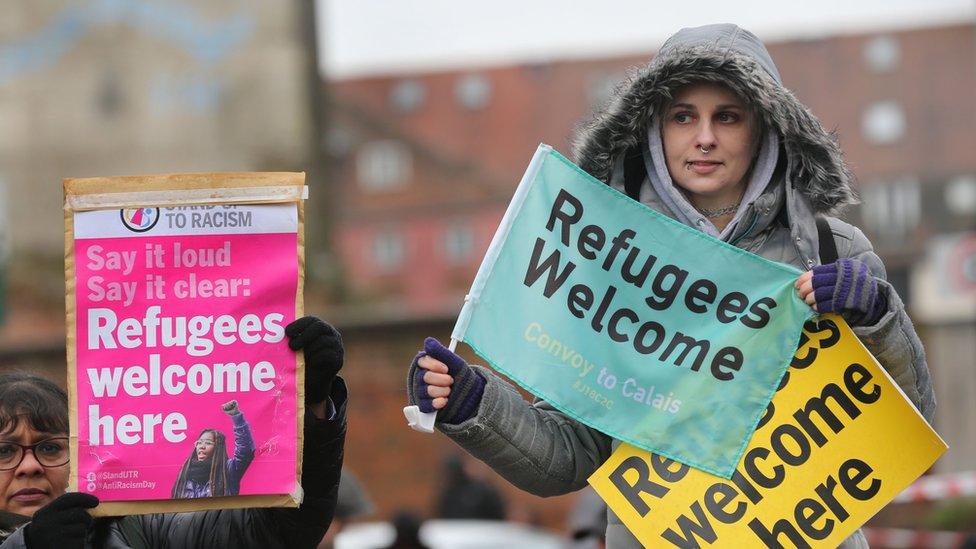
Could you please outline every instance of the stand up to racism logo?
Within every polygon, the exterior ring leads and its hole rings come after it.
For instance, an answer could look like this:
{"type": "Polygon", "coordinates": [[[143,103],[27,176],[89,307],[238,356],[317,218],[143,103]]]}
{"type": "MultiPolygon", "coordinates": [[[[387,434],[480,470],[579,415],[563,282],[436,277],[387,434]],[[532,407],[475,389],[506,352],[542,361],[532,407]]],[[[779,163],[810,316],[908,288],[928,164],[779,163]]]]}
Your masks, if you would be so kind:
{"type": "Polygon", "coordinates": [[[120,214],[122,222],[126,228],[134,232],[140,233],[148,231],[156,225],[160,216],[159,208],[130,208],[120,210],[120,214]]]}

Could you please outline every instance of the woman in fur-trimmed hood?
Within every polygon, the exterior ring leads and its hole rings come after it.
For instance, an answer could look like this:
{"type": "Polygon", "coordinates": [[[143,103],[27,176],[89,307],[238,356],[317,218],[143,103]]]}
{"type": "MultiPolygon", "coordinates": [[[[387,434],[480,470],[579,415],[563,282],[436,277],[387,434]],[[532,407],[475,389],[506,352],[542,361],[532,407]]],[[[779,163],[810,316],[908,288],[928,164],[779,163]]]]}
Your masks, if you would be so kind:
{"type": "MultiPolygon", "coordinates": [[[[584,126],[576,146],[576,161],[585,171],[655,210],[745,250],[807,271],[795,283],[800,296],[818,312],[839,312],[927,419],[932,418],[935,402],[922,346],[896,292],[885,280],[885,268],[861,230],[832,216],[856,200],[851,177],[835,139],[818,121],[783,85],[778,71],[762,42],[755,35],[734,25],[723,24],[684,29],[669,38],[651,62],[622,87],[618,97],[584,126]]],[[[530,404],[513,388],[486,369],[469,365],[430,337],[414,360],[408,376],[409,399],[424,411],[438,410],[437,428],[518,487],[541,496],[564,494],[582,488],[591,474],[608,458],[619,442],[576,421],[542,401],[530,404]]],[[[607,528],[607,548],[641,546],[611,511],[607,528]]],[[[859,531],[845,541],[842,548],[867,547],[859,531]]]]}

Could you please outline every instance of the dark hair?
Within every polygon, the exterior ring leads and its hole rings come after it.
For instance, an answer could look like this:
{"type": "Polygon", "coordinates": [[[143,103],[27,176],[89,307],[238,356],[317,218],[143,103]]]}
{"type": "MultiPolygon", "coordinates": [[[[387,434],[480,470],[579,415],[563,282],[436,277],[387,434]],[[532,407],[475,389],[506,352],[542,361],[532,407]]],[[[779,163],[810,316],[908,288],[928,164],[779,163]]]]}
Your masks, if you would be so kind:
{"type": "MultiPolygon", "coordinates": [[[[215,442],[214,449],[211,460],[208,483],[211,489],[211,497],[230,495],[227,492],[227,464],[228,458],[226,446],[226,437],[222,431],[207,428],[202,430],[198,436],[197,441],[204,434],[209,432],[214,436],[215,442]]],[[[182,467],[173,486],[171,498],[176,499],[183,499],[187,480],[189,479],[191,463],[197,461],[195,443],[189,456],[182,467]]]]}
{"type": "Polygon", "coordinates": [[[0,434],[7,434],[16,429],[22,419],[26,420],[31,428],[39,432],[57,434],[69,432],[68,408],[67,394],[58,385],[43,377],[25,372],[0,373],[0,434]]]}

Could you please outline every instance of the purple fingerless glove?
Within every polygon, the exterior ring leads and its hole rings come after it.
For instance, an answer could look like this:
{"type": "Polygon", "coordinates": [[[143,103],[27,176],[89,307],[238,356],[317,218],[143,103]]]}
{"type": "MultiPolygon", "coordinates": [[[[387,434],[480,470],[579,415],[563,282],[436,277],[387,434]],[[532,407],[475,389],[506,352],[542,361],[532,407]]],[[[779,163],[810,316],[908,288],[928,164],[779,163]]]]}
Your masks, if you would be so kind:
{"type": "Polygon", "coordinates": [[[422,412],[434,412],[432,400],[427,391],[428,384],[422,379],[427,370],[418,367],[418,360],[426,354],[448,366],[448,372],[454,380],[446,407],[438,412],[438,421],[443,423],[458,424],[475,415],[484,392],[486,381],[478,372],[468,366],[462,358],[445,347],[436,338],[428,337],[424,343],[424,350],[417,354],[412,363],[408,375],[408,397],[410,402],[417,404],[422,412]]]}
{"type": "Polygon", "coordinates": [[[819,313],[837,312],[852,326],[870,326],[876,324],[887,310],[887,300],[865,263],[856,259],[844,258],[830,264],[813,267],[812,285],[819,313]]]}

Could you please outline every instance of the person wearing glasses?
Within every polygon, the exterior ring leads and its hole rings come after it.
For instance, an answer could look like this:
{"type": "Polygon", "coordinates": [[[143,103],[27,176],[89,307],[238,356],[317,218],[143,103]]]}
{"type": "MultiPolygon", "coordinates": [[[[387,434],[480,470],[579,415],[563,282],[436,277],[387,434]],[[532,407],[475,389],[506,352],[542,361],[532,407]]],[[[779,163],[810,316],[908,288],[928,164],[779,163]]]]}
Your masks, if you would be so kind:
{"type": "MultiPolygon", "coordinates": [[[[93,519],[87,511],[100,503],[94,495],[83,493],[65,493],[69,479],[68,420],[67,394],[51,381],[29,373],[0,373],[0,549],[67,549],[237,547],[288,548],[315,547],[331,523],[336,505],[344,445],[347,391],[343,380],[337,375],[343,364],[344,352],[340,333],[323,320],[309,316],[295,321],[284,328],[290,349],[305,352],[305,396],[306,410],[302,464],[303,501],[298,508],[225,509],[187,513],[168,513],[93,519]]],[[[232,414],[237,410],[228,405],[227,413],[232,414]]]]}
{"type": "Polygon", "coordinates": [[[180,469],[172,490],[172,499],[214,497],[240,494],[241,479],[255,457],[255,443],[248,423],[240,409],[236,400],[232,400],[222,405],[222,411],[231,418],[233,424],[234,446],[232,457],[228,456],[226,434],[222,431],[211,428],[203,429],[195,441],[187,459],[180,469]]]}
{"type": "Polygon", "coordinates": [[[67,396],[63,390],[51,381],[35,375],[24,373],[0,374],[0,541],[4,540],[38,511],[63,493],[68,486],[69,463],[67,396]]]}

